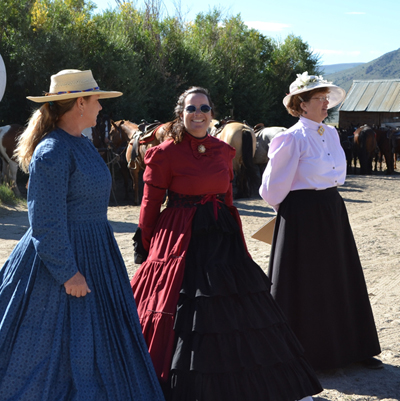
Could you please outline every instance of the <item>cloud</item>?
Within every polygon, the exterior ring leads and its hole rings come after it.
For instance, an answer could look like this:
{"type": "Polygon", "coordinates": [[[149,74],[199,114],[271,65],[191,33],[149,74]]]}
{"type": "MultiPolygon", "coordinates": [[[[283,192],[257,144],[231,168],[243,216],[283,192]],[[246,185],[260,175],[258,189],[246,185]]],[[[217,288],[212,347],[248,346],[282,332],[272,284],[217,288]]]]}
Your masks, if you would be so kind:
{"type": "Polygon", "coordinates": [[[354,56],[359,56],[363,53],[360,51],[348,51],[344,53],[347,55],[354,56]]]}
{"type": "Polygon", "coordinates": [[[364,15],[367,13],[363,12],[347,12],[344,14],[349,15],[364,15]]]}
{"type": "Polygon", "coordinates": [[[352,56],[356,57],[361,55],[361,51],[356,50],[352,51],[335,50],[331,49],[313,49],[313,52],[317,53],[321,55],[333,55],[348,56],[352,56]]]}
{"type": "Polygon", "coordinates": [[[285,30],[285,29],[290,27],[290,25],[283,23],[270,22],[258,21],[246,21],[245,24],[250,28],[252,28],[261,31],[268,31],[279,32],[285,30]]]}
{"type": "Polygon", "coordinates": [[[344,53],[345,52],[341,50],[337,50],[321,49],[314,49],[313,51],[320,54],[338,55],[343,55],[344,53]]]}

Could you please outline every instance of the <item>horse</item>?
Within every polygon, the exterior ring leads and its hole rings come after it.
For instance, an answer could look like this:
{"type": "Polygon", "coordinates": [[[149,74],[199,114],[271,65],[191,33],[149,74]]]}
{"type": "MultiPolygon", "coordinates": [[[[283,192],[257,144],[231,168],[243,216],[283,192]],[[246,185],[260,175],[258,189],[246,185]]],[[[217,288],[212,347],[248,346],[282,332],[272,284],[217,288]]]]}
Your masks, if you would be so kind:
{"type": "Polygon", "coordinates": [[[85,128],[82,132],[83,135],[87,137],[88,137],[88,138],[93,144],[93,136],[92,131],[93,127],[87,127],[89,128],[85,128]]]}
{"type": "Polygon", "coordinates": [[[2,183],[6,183],[9,184],[14,193],[17,197],[21,197],[21,194],[19,190],[17,185],[17,181],[18,163],[14,160],[13,155],[17,145],[19,135],[23,132],[24,128],[22,125],[16,124],[12,124],[6,126],[0,127],[0,156],[2,160],[2,183]]]}
{"type": "Polygon", "coordinates": [[[396,163],[398,155],[400,155],[400,133],[399,131],[395,131],[392,136],[391,138],[392,144],[392,151],[394,159],[394,169],[396,169],[397,168],[396,163]]]}
{"type": "Polygon", "coordinates": [[[392,137],[395,131],[391,128],[382,127],[380,128],[375,128],[374,130],[376,134],[377,145],[379,149],[379,154],[376,159],[375,166],[375,171],[377,171],[377,164],[379,160],[380,165],[380,169],[382,172],[382,158],[384,156],[387,168],[385,172],[387,174],[392,174],[394,171],[394,161],[392,147],[392,137]]]}
{"type": "Polygon", "coordinates": [[[360,164],[360,174],[372,174],[372,161],[376,151],[377,145],[376,136],[375,132],[372,128],[367,125],[363,125],[357,129],[354,133],[354,143],[355,157],[358,157],[360,164]]]}
{"type": "Polygon", "coordinates": [[[134,202],[136,205],[140,204],[139,189],[139,173],[145,170],[144,156],[147,150],[148,149],[159,144],[164,141],[167,132],[171,123],[163,124],[157,121],[153,123],[144,122],[139,125],[139,129],[134,133],[132,138],[130,141],[126,150],[126,157],[130,174],[133,182],[134,196],[134,202]]]}
{"type": "Polygon", "coordinates": [[[99,114],[97,117],[96,125],[92,127],[86,128],[81,133],[88,137],[96,148],[103,159],[107,164],[112,158],[112,150],[110,144],[109,134],[111,125],[111,120],[107,114],[99,114]]]}
{"type": "Polygon", "coordinates": [[[340,140],[340,143],[344,151],[346,157],[347,167],[347,173],[349,174],[351,169],[353,160],[354,160],[354,170],[356,167],[356,159],[353,158],[354,154],[354,135],[352,130],[348,129],[338,128],[338,132],[340,140]]]}
{"type": "Polygon", "coordinates": [[[266,127],[261,123],[255,126],[254,130],[256,138],[256,150],[253,159],[254,164],[258,166],[261,174],[262,175],[269,160],[268,156],[269,144],[274,137],[281,132],[285,131],[287,129],[284,127],[275,126],[271,127],[266,127]]]}
{"type": "Polygon", "coordinates": [[[215,125],[209,134],[217,137],[232,146],[236,149],[236,154],[233,160],[233,170],[235,174],[235,179],[237,191],[236,194],[236,198],[242,198],[251,197],[251,196],[258,184],[257,173],[253,162],[253,158],[256,150],[256,137],[253,128],[246,123],[243,123],[231,120],[223,120],[223,121],[215,125]]]}
{"type": "Polygon", "coordinates": [[[219,120],[215,119],[212,119],[207,130],[207,133],[211,135],[216,131],[214,130],[213,130],[216,125],[219,124],[219,120]]]}
{"type": "Polygon", "coordinates": [[[96,125],[92,129],[92,139],[93,143],[97,149],[106,148],[109,142],[110,142],[109,135],[111,127],[111,122],[110,117],[106,114],[99,114],[97,118],[96,125]]]}
{"type": "Polygon", "coordinates": [[[140,127],[136,124],[127,120],[120,120],[115,122],[111,119],[111,128],[109,132],[109,141],[108,146],[112,151],[112,158],[106,163],[112,168],[115,163],[119,164],[121,173],[123,177],[125,193],[125,199],[129,199],[129,182],[130,174],[126,157],[126,150],[130,141],[137,130],[140,127]]]}

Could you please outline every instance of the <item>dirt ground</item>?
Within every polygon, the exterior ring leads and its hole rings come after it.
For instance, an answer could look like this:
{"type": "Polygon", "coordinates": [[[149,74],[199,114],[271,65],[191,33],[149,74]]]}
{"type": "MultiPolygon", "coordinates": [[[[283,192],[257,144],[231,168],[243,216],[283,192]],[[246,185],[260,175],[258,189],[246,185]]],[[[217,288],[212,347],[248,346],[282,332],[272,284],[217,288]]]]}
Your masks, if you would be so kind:
{"type": "MultiPolygon", "coordinates": [[[[346,203],[356,242],[358,246],[381,344],[382,351],[380,357],[384,364],[384,369],[374,371],[355,364],[342,369],[318,374],[324,388],[323,392],[313,398],[317,401],[328,400],[361,400],[365,401],[386,400],[400,400],[400,173],[390,176],[386,176],[382,174],[367,176],[349,175],[345,185],[339,189],[346,203]]],[[[249,250],[256,262],[267,272],[270,246],[264,243],[251,238],[251,234],[264,224],[274,213],[262,199],[256,198],[235,201],[242,219],[243,227],[249,250]]],[[[127,267],[130,278],[137,267],[133,261],[132,237],[137,225],[140,207],[120,203],[120,206],[109,206],[108,215],[127,267]]],[[[27,211],[23,208],[0,208],[0,267],[28,226],[27,211]]]]}

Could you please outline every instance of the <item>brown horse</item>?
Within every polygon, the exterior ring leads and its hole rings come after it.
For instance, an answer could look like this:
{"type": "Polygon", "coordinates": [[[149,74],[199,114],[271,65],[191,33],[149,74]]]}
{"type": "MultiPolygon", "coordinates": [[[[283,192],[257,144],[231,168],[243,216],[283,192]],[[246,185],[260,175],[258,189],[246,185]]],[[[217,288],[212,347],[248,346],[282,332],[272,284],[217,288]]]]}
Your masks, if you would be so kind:
{"type": "Polygon", "coordinates": [[[354,156],[359,159],[360,165],[360,174],[372,174],[372,161],[376,151],[377,147],[376,135],[374,130],[367,125],[363,125],[357,129],[354,133],[354,156]]]}
{"type": "Polygon", "coordinates": [[[395,131],[392,136],[391,138],[392,144],[392,152],[394,159],[394,169],[398,168],[397,167],[396,165],[397,159],[397,158],[400,154],[400,133],[399,131],[395,131]]]}
{"type": "Polygon", "coordinates": [[[171,123],[163,124],[159,122],[147,123],[140,124],[139,129],[134,133],[132,138],[130,141],[126,150],[126,159],[128,162],[129,171],[133,182],[134,196],[134,201],[136,205],[140,204],[139,187],[139,173],[145,170],[144,157],[147,150],[148,149],[159,144],[164,141],[167,132],[171,123]]]}
{"type": "Polygon", "coordinates": [[[14,160],[13,155],[16,148],[19,135],[23,132],[24,128],[23,126],[16,124],[12,124],[6,126],[0,127],[0,156],[2,160],[2,182],[9,184],[15,195],[19,197],[22,196],[20,192],[17,185],[17,181],[18,163],[14,160]]]}
{"type": "Polygon", "coordinates": [[[374,128],[376,135],[377,144],[378,148],[378,154],[376,160],[375,167],[375,171],[377,171],[377,163],[379,160],[380,167],[381,172],[382,170],[382,159],[384,156],[387,168],[385,172],[387,174],[392,174],[394,171],[394,160],[392,146],[392,138],[395,132],[393,128],[382,127],[380,128],[374,128]]]}
{"type": "Polygon", "coordinates": [[[113,158],[112,149],[110,143],[109,134],[111,127],[111,120],[107,114],[99,114],[97,117],[96,125],[92,127],[86,128],[82,133],[90,139],[107,165],[113,158]]]}
{"type": "Polygon", "coordinates": [[[138,130],[138,125],[127,120],[120,120],[115,122],[111,120],[111,128],[109,134],[109,141],[108,145],[112,150],[112,157],[107,162],[112,172],[114,164],[118,164],[124,181],[125,197],[127,200],[129,197],[129,179],[130,175],[125,155],[128,145],[134,134],[138,130]]]}
{"type": "Polygon", "coordinates": [[[354,172],[356,169],[356,160],[354,157],[354,132],[352,128],[346,129],[338,127],[337,131],[339,136],[340,142],[345,154],[347,167],[346,168],[347,174],[351,173],[352,164],[354,161],[354,172]]]}
{"type": "Polygon", "coordinates": [[[234,121],[223,121],[223,122],[215,125],[210,134],[217,137],[232,146],[236,149],[236,154],[233,160],[233,169],[235,173],[236,193],[236,198],[242,198],[251,197],[258,184],[257,173],[253,161],[256,149],[256,137],[253,128],[245,123],[234,121]]]}
{"type": "Polygon", "coordinates": [[[108,147],[110,141],[109,137],[111,126],[111,120],[107,114],[98,114],[96,125],[92,129],[92,139],[94,146],[98,149],[100,153],[105,151],[108,147]]]}

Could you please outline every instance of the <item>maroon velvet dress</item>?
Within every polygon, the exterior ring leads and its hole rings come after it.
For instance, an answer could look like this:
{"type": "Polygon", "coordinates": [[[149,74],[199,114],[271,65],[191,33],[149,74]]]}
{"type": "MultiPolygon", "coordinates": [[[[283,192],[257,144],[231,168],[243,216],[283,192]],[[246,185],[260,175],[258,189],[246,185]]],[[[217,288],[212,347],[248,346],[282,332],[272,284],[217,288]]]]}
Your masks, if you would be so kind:
{"type": "Polygon", "coordinates": [[[303,356],[303,350],[271,296],[269,279],[249,255],[244,240],[239,216],[232,202],[232,160],[235,154],[235,149],[216,138],[208,136],[200,139],[185,133],[183,141],[178,144],[168,141],[147,151],[145,161],[147,167],[144,174],[145,185],[139,224],[141,230],[143,247],[148,251],[148,257],[135,274],[131,283],[143,332],[157,374],[162,382],[168,382],[171,390],[167,396],[172,400],[219,400],[282,400],[293,401],[322,391],[319,381],[303,356]],[[166,192],[168,196],[168,206],[160,213],[166,192]]]}

